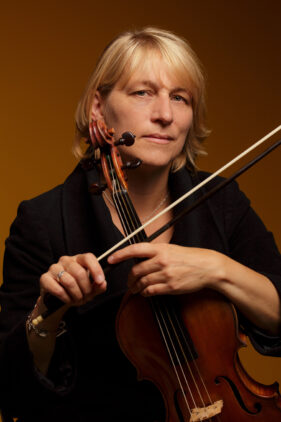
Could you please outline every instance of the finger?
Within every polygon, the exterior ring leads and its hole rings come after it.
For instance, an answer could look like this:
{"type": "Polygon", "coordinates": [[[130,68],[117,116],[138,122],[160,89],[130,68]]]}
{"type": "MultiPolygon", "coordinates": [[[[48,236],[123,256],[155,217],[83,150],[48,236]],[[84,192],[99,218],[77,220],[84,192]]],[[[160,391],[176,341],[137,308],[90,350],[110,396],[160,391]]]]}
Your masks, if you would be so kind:
{"type": "Polygon", "coordinates": [[[140,293],[143,297],[150,297],[160,295],[165,295],[170,294],[167,290],[164,284],[157,284],[155,285],[151,285],[142,290],[140,293]]]}
{"type": "Polygon", "coordinates": [[[184,293],[184,290],[181,289],[176,287],[175,285],[163,283],[152,284],[150,283],[149,285],[139,292],[142,296],[147,297],[159,295],[178,295],[184,293]]]}
{"type": "Polygon", "coordinates": [[[76,257],[77,262],[89,271],[92,279],[92,284],[93,284],[92,288],[94,288],[94,285],[100,285],[104,283],[105,281],[105,276],[102,268],[96,258],[92,253],[88,253],[84,254],[78,255],[76,257]]]}
{"type": "Polygon", "coordinates": [[[159,263],[155,258],[151,258],[151,259],[146,260],[139,263],[133,266],[128,276],[128,287],[131,289],[139,280],[148,275],[157,272],[161,270],[161,265],[159,265],[159,263]]]}
{"type": "Polygon", "coordinates": [[[142,277],[137,280],[129,285],[128,286],[132,293],[140,293],[144,290],[149,286],[155,285],[158,284],[162,284],[166,285],[166,279],[164,273],[160,271],[155,271],[154,273],[150,273],[145,276],[142,277]]]}
{"type": "MultiPolygon", "coordinates": [[[[66,270],[61,276],[59,282],[62,282],[63,286],[66,278],[70,275],[76,282],[83,296],[90,294],[92,290],[91,281],[90,279],[88,270],[86,269],[77,262],[73,260],[69,265],[66,270]]],[[[69,282],[71,281],[69,278],[69,282]]]]}
{"type": "Polygon", "coordinates": [[[84,296],[91,292],[91,287],[89,278],[87,274],[87,271],[76,262],[75,257],[62,257],[57,264],[53,264],[50,268],[49,272],[50,272],[54,280],[64,289],[71,301],[77,302],[83,300],[84,296]],[[64,266],[61,266],[63,262],[64,266]]]}
{"type": "MultiPolygon", "coordinates": [[[[108,258],[108,262],[111,264],[115,264],[131,258],[147,258],[151,257],[156,254],[156,250],[155,244],[148,243],[142,242],[143,243],[139,243],[128,246],[115,252],[111,255],[108,258]]],[[[159,244],[157,244],[158,246],[159,248],[159,244]]]]}
{"type": "Polygon", "coordinates": [[[100,294],[104,293],[106,291],[107,285],[106,281],[105,281],[100,284],[93,284],[93,288],[91,294],[86,298],[89,300],[93,299],[95,297],[100,294]]]}
{"type": "Polygon", "coordinates": [[[59,298],[59,299],[65,303],[71,303],[72,299],[71,297],[65,289],[60,285],[55,277],[49,272],[42,274],[40,278],[40,291],[44,293],[42,294],[48,293],[59,298]]]}
{"type": "Polygon", "coordinates": [[[58,282],[58,284],[62,286],[70,297],[71,297],[72,301],[77,302],[83,300],[84,296],[84,295],[79,283],[75,277],[67,271],[65,271],[58,282]]]}

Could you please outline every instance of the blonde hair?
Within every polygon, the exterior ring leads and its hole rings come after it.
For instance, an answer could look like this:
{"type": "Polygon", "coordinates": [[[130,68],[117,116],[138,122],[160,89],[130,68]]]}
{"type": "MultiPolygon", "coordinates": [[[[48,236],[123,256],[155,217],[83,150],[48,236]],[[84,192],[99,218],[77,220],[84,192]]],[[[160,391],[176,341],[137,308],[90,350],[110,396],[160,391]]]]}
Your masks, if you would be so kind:
{"type": "Polygon", "coordinates": [[[172,170],[176,171],[185,165],[194,168],[197,156],[204,153],[202,143],[209,133],[205,124],[206,114],[205,91],[205,79],[201,64],[199,60],[187,42],[171,32],[156,28],[149,27],[144,29],[122,33],[106,47],[99,60],[76,110],[76,138],[74,146],[74,154],[81,158],[85,157],[81,147],[81,140],[89,137],[89,122],[91,118],[91,110],[93,101],[97,90],[104,99],[121,78],[127,81],[140,65],[146,65],[152,53],[157,52],[169,69],[187,85],[192,96],[193,118],[193,123],[190,129],[182,153],[173,161],[172,170]]]}

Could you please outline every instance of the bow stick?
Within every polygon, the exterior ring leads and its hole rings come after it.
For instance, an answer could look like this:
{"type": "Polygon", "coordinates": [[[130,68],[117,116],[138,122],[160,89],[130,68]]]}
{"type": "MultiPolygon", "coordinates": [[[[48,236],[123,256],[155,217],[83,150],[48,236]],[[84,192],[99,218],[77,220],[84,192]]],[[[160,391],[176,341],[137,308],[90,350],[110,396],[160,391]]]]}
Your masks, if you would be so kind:
{"type": "MultiPolygon", "coordinates": [[[[203,181],[187,192],[159,213],[146,222],[140,227],[97,258],[98,262],[105,258],[113,252],[158,218],[173,208],[205,185],[217,176],[262,144],[276,133],[281,130],[281,124],[273,130],[237,156],[203,181]]],[[[281,139],[280,139],[236,172],[231,176],[220,183],[200,198],[155,232],[147,238],[148,242],[153,240],[174,224],[184,215],[190,212],[221,189],[247,170],[271,152],[276,148],[281,145],[281,139]]],[[[59,299],[50,295],[46,305],[48,308],[43,314],[38,316],[32,320],[33,325],[37,325],[61,307],[66,304],[59,299]]],[[[104,269],[105,273],[119,264],[114,265],[107,265],[104,269]]]]}
{"type": "MultiPolygon", "coordinates": [[[[98,261],[100,261],[109,255],[133,237],[158,218],[164,214],[172,209],[181,202],[190,196],[213,179],[255,149],[262,144],[276,133],[281,130],[281,125],[277,127],[255,143],[219,169],[203,181],[187,192],[160,212],[146,222],[140,227],[134,231],[97,258],[98,261]]],[[[269,147],[266,155],[274,149],[274,148],[269,147]]],[[[264,156],[260,156],[250,167],[262,158],[264,156]]],[[[233,177],[230,181],[242,174],[240,173],[233,177]]],[[[154,235],[151,235],[149,239],[150,240],[154,235]]],[[[246,171],[248,167],[243,170],[246,171]]],[[[153,237],[154,238],[158,236],[153,237]]]]}

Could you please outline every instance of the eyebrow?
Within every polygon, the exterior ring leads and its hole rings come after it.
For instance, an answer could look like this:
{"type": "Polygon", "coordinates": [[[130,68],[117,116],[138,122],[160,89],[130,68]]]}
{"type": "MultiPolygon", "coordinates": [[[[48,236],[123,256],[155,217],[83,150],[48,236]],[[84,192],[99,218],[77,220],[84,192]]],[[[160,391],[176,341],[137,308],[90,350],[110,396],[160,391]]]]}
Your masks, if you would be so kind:
{"type": "Polygon", "coordinates": [[[170,92],[174,93],[179,92],[184,92],[188,94],[191,98],[192,100],[192,94],[190,90],[187,88],[177,87],[175,88],[170,92]]]}
{"type": "MultiPolygon", "coordinates": [[[[187,93],[190,97],[192,99],[193,97],[191,92],[188,88],[184,88],[179,86],[173,89],[172,89],[171,93],[173,94],[177,92],[183,92],[187,93]]],[[[157,88],[157,85],[152,82],[153,81],[147,80],[142,80],[138,81],[135,81],[135,83],[140,84],[142,84],[152,88],[155,89],[157,88]]]]}

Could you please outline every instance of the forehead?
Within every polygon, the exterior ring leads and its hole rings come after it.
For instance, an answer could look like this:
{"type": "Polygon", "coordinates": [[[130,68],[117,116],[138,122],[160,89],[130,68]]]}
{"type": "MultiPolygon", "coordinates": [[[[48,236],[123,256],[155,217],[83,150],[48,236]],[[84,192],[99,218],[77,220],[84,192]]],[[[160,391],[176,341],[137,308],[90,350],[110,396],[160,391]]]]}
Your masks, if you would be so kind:
{"type": "Polygon", "coordinates": [[[192,93],[193,90],[190,76],[186,69],[178,63],[176,64],[164,59],[159,53],[155,52],[150,52],[145,55],[140,55],[130,60],[126,69],[119,80],[116,85],[122,88],[129,85],[140,82],[152,82],[152,83],[169,85],[171,87],[179,87],[187,90],[192,93]]]}

